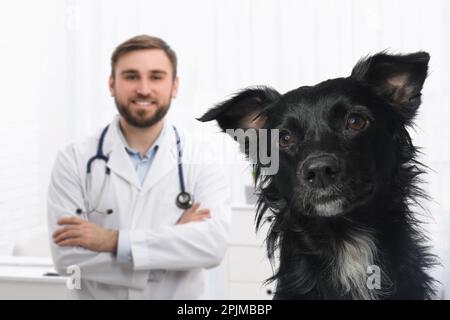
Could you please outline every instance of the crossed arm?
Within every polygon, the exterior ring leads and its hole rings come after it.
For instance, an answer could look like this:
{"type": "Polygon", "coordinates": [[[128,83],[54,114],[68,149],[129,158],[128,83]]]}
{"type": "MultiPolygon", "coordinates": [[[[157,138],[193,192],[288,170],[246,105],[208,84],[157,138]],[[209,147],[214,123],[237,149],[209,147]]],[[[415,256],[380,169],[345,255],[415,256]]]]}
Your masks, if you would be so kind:
{"type": "MultiPolygon", "coordinates": [[[[60,227],[53,233],[52,237],[55,244],[62,247],[75,246],[98,252],[105,252],[116,253],[118,241],[119,231],[117,230],[107,229],[91,222],[80,219],[76,217],[64,217],[58,220],[58,224],[60,227]]],[[[183,224],[202,221],[211,217],[209,208],[200,209],[200,203],[196,203],[189,209],[185,211],[176,224],[183,224]]]]}

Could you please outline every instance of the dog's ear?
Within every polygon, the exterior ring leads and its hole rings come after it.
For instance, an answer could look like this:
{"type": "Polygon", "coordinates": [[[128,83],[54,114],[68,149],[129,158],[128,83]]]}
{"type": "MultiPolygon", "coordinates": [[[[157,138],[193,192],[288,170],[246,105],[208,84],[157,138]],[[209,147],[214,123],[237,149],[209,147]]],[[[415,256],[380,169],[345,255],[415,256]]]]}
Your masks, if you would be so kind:
{"type": "Polygon", "coordinates": [[[410,119],[415,116],[416,111],[421,103],[421,91],[428,72],[428,64],[430,57],[428,53],[424,52],[419,52],[406,55],[392,55],[382,52],[371,57],[365,58],[359,61],[352,71],[351,78],[366,82],[373,88],[375,93],[380,96],[399,111],[406,119],[410,119]]]}
{"type": "Polygon", "coordinates": [[[223,131],[227,129],[247,129],[251,128],[258,129],[262,128],[266,122],[267,118],[264,112],[266,107],[279,100],[280,94],[274,89],[267,87],[254,87],[242,90],[229,99],[220,103],[205,113],[202,117],[197,119],[198,120],[204,122],[216,120],[223,131]]]}

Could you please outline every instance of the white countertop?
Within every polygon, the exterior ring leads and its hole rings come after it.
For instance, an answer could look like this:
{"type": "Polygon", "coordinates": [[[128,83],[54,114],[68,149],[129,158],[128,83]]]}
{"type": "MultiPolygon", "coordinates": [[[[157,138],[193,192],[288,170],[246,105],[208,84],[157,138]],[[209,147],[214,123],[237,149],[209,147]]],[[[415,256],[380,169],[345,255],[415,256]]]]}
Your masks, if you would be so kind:
{"type": "Polygon", "coordinates": [[[57,276],[51,258],[33,257],[3,256],[0,256],[0,281],[14,281],[35,282],[58,283],[65,283],[68,277],[57,276]],[[48,273],[52,275],[44,275],[48,273]]]}

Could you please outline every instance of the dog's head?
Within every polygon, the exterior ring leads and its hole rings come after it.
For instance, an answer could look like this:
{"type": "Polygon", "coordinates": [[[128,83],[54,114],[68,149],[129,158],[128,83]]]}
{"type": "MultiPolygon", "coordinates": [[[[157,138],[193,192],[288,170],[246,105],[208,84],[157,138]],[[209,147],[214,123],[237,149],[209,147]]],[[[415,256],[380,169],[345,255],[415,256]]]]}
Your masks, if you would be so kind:
{"type": "Polygon", "coordinates": [[[281,95],[273,89],[266,87],[256,87],[243,90],[230,99],[219,104],[201,117],[200,121],[216,120],[222,129],[278,129],[279,171],[270,178],[272,197],[282,199],[298,212],[308,216],[330,217],[345,214],[366,206],[375,206],[383,197],[379,196],[389,191],[395,181],[398,168],[414,158],[415,150],[405,129],[411,123],[421,102],[421,90],[427,75],[429,56],[425,51],[407,55],[392,55],[381,53],[366,58],[357,63],[349,77],[328,80],[313,86],[304,86],[281,95]]]}

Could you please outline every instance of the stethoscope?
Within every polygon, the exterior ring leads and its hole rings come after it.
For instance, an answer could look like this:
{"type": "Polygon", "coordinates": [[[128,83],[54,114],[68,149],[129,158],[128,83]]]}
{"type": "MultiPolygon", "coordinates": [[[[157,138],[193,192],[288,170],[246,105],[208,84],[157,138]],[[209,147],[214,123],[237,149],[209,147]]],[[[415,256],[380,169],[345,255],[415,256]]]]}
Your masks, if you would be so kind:
{"type": "MultiPolygon", "coordinates": [[[[87,211],[84,213],[96,213],[109,215],[114,213],[114,209],[108,209],[105,211],[99,211],[98,208],[103,198],[102,196],[109,185],[111,172],[110,168],[106,165],[110,158],[103,153],[103,146],[105,137],[109,128],[109,124],[102,131],[97,147],[97,151],[95,155],[88,160],[86,168],[86,179],[85,188],[87,194],[85,203],[87,211]],[[96,204],[92,206],[93,202],[89,199],[92,189],[92,165],[96,160],[105,161],[105,175],[96,204]]],[[[176,201],[175,202],[178,208],[185,210],[191,208],[194,202],[194,198],[185,188],[182,160],[181,140],[178,131],[174,125],[173,127],[176,138],[178,165],[178,172],[180,192],[176,197],[176,201]]],[[[79,208],[75,211],[79,215],[83,214],[83,210],[79,208]]]]}

